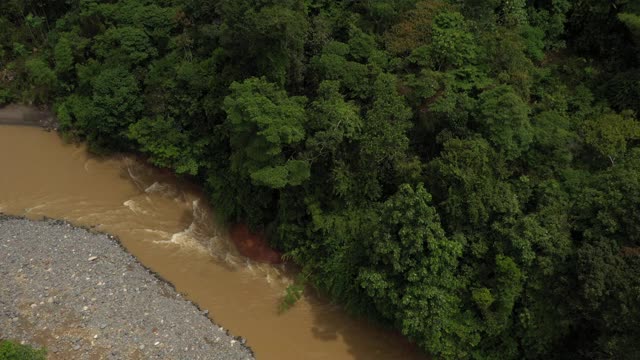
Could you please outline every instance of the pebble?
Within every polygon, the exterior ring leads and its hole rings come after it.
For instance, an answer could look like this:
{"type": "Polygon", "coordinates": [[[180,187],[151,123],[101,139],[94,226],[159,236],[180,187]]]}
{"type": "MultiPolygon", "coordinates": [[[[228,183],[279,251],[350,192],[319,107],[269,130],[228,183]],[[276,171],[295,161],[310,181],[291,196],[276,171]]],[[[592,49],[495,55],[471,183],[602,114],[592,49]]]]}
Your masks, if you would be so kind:
{"type": "Polygon", "coordinates": [[[250,350],[226,334],[206,316],[207,310],[199,311],[197,307],[141,266],[113,240],[104,235],[88,233],[84,230],[58,223],[7,218],[0,215],[0,243],[9,244],[8,251],[0,251],[0,335],[22,341],[33,341],[31,335],[44,329],[52,335],[47,347],[56,358],[72,359],[97,358],[128,359],[131,349],[148,351],[148,346],[153,347],[153,359],[213,359],[236,360],[253,359],[250,350]],[[9,238],[18,236],[22,241],[5,242],[9,238]],[[24,304],[33,310],[22,314],[24,304]],[[216,341],[209,341],[211,334],[217,334],[216,341]],[[97,260],[109,257],[109,261],[101,261],[97,267],[97,260]],[[73,350],[73,355],[61,354],[73,350]],[[56,269],[48,273],[44,269],[56,269]]]}

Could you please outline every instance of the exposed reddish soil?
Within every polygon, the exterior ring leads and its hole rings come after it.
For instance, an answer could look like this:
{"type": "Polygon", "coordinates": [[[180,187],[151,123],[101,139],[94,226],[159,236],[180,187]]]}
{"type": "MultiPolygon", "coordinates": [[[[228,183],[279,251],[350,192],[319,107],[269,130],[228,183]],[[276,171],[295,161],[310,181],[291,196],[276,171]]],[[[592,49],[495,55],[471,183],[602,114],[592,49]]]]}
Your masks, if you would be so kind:
{"type": "Polygon", "coordinates": [[[269,247],[266,237],[261,233],[252,233],[246,224],[236,224],[231,227],[230,232],[231,239],[240,253],[242,255],[252,260],[259,262],[273,264],[279,264],[283,262],[280,253],[269,247]]]}

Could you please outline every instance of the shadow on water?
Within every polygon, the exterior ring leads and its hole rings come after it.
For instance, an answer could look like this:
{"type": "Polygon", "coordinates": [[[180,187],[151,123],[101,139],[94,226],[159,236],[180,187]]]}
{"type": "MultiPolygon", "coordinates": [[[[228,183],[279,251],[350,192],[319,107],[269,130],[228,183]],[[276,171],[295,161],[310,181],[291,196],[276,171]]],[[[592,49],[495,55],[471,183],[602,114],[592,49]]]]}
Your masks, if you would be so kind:
{"type": "MultiPolygon", "coordinates": [[[[312,320],[311,333],[314,338],[323,342],[330,343],[340,342],[344,344],[346,351],[350,354],[349,359],[360,360],[380,359],[385,360],[428,360],[432,359],[415,344],[411,342],[399,332],[373,320],[347,312],[343,307],[332,302],[324,295],[308,286],[303,297],[309,307],[312,320]]],[[[284,311],[295,311],[296,304],[290,309],[284,311]]],[[[318,359],[326,359],[319,355],[318,359]]]]}
{"type": "Polygon", "coordinates": [[[121,239],[125,247],[145,265],[169,281],[204,309],[211,310],[213,317],[234,334],[245,336],[260,360],[347,360],[382,359],[423,360],[427,358],[394,333],[347,315],[343,310],[310,292],[286,314],[278,314],[276,308],[292,276],[293,266],[275,266],[253,263],[238,255],[201,191],[184,180],[138,162],[135,156],[104,157],[87,154],[82,146],[69,146],[54,135],[32,128],[7,127],[0,130],[0,168],[13,169],[9,176],[0,176],[0,204],[12,215],[25,215],[25,209],[34,209],[31,215],[65,219],[83,226],[96,226],[97,230],[112,233],[121,239]]]}
{"type": "MultiPolygon", "coordinates": [[[[215,215],[215,211],[207,205],[204,195],[198,186],[183,179],[177,178],[168,171],[159,171],[154,168],[135,166],[142,162],[142,158],[125,156],[123,162],[127,164],[120,175],[135,184],[140,190],[140,196],[144,196],[154,184],[164,184],[167,196],[178,199],[186,204],[195,196],[199,199],[183,212],[180,222],[186,226],[184,231],[192,228],[191,236],[209,251],[209,261],[231,272],[245,271],[247,266],[265,267],[293,281],[298,268],[292,264],[268,265],[252,261],[239,255],[230,241],[225,244],[230,248],[218,249],[214,248],[212,242],[229,236],[228,231],[220,231],[224,226],[215,215]],[[219,253],[232,253],[237,262],[229,263],[219,253]],[[174,189],[168,191],[167,187],[174,189]]],[[[340,306],[332,303],[324,296],[311,289],[306,289],[305,300],[308,304],[312,325],[310,331],[313,338],[328,343],[342,342],[349,354],[348,359],[359,360],[379,359],[384,360],[429,360],[428,356],[396,331],[386,328],[382,324],[350,315],[340,306]]],[[[331,359],[327,354],[315,354],[318,359],[331,359]]],[[[315,357],[309,353],[310,359],[315,357]]],[[[278,300],[276,306],[280,305],[278,300]]]]}

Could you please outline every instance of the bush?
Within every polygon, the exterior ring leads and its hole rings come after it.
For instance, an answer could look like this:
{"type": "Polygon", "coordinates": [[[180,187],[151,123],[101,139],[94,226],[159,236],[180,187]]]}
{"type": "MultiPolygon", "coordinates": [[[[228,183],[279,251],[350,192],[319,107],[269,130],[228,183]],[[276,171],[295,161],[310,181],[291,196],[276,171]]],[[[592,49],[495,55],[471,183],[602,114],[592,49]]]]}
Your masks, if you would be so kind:
{"type": "Polygon", "coordinates": [[[4,341],[0,341],[0,360],[42,360],[46,359],[46,351],[43,349],[35,349],[27,345],[22,345],[15,342],[3,340],[4,341]]]}

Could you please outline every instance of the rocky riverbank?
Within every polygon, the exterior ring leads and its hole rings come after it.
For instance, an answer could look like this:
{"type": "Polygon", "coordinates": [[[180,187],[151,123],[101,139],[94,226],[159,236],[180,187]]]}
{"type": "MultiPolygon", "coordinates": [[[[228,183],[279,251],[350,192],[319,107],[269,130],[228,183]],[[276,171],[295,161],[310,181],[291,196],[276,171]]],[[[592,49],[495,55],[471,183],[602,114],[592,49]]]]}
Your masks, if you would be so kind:
{"type": "Polygon", "coordinates": [[[186,300],[170,285],[145,268],[111,236],[93,232],[59,221],[36,221],[0,216],[0,338],[15,339],[38,347],[45,346],[51,359],[254,359],[251,350],[244,345],[244,339],[231,337],[224,329],[216,325],[194,304],[186,300]]]}
{"type": "Polygon", "coordinates": [[[36,126],[41,127],[47,130],[56,130],[58,126],[57,120],[51,111],[30,106],[14,104],[11,104],[0,108],[0,124],[9,125],[15,125],[36,126]]]}

